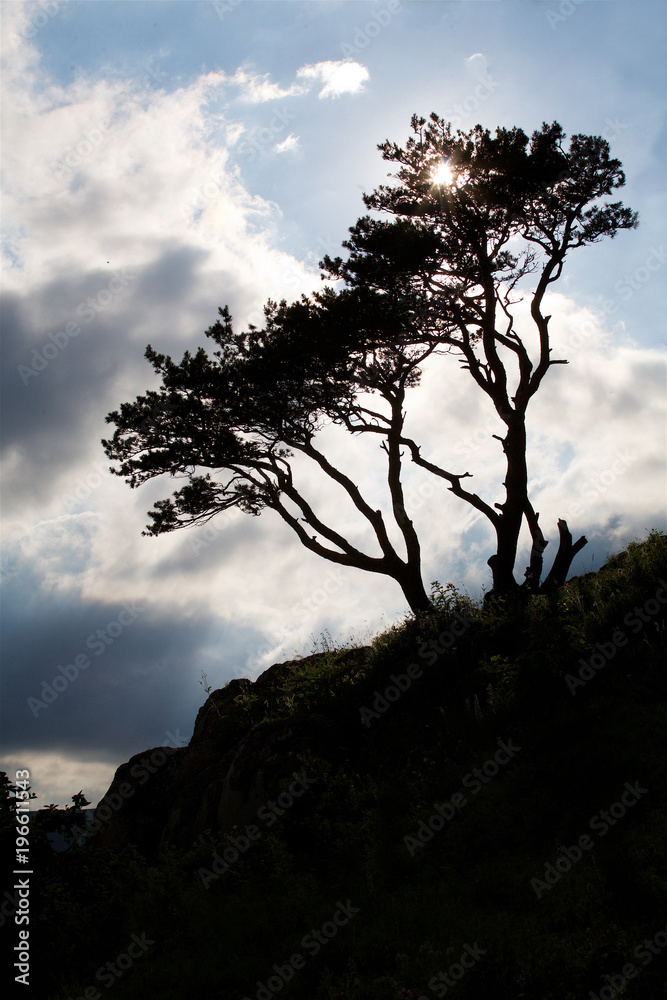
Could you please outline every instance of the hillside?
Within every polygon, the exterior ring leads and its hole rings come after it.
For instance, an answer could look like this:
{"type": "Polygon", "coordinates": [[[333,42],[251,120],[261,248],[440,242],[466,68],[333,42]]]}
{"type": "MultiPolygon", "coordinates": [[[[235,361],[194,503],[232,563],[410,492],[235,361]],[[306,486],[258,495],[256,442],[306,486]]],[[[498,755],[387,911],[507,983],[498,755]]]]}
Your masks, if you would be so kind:
{"type": "Polygon", "coordinates": [[[667,539],[655,531],[595,573],[573,579],[557,594],[514,606],[479,607],[450,587],[436,588],[433,613],[404,621],[363,648],[328,651],[269,668],[254,684],[240,679],[211,694],[198,713],[192,741],[185,749],[152,748],[121,767],[97,812],[99,831],[63,854],[45,860],[41,918],[35,931],[45,962],[45,994],[56,1000],[113,993],[114,1000],[154,997],[163,1000],[266,1000],[273,996],[314,1000],[430,1000],[434,997],[561,1000],[622,996],[631,1000],[667,996],[667,749],[666,676],[667,539]]]}

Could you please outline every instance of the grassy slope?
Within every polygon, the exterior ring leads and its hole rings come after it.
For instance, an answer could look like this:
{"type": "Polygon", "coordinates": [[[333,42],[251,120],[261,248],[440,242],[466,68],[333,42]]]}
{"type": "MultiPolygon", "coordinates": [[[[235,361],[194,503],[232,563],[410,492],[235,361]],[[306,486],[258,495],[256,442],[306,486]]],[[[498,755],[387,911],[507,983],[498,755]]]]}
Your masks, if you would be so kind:
{"type": "Polygon", "coordinates": [[[317,1000],[414,1000],[439,996],[584,1000],[615,975],[616,997],[663,997],[667,961],[639,947],[667,925],[667,715],[665,606],[653,613],[660,578],[667,582],[667,539],[656,534],[611,560],[602,571],[571,581],[551,603],[540,597],[525,607],[481,610],[449,588],[439,590],[431,616],[407,621],[379,637],[369,651],[343,650],[302,660],[268,701],[250,693],[237,701],[238,722],[252,720],[258,732],[279,720],[320,719],[314,736],[286,762],[286,772],[303,769],[318,782],[272,825],[258,823],[262,836],[205,890],[197,874],[230,840],[205,837],[185,852],[169,852],[155,866],[130,850],[117,857],[81,848],[57,859],[59,883],[48,891],[43,920],[49,936],[43,943],[53,1000],[82,996],[89,986],[106,996],[108,979],[96,981],[96,970],[124,952],[134,933],[155,941],[113,985],[113,1000],[140,998],[219,1000],[269,997],[259,989],[295,954],[303,955],[303,968],[271,983],[274,996],[317,1000]],[[466,799],[450,820],[411,856],[405,841],[457,792],[466,799]],[[423,672],[395,702],[364,725],[360,713],[414,662],[423,672]],[[553,863],[585,834],[594,846],[538,896],[532,884],[553,863]],[[349,901],[359,912],[317,951],[307,933],[331,920],[338,904],[349,901]],[[620,801],[627,781],[647,790],[606,829],[597,814],[620,801]],[[601,643],[603,667],[573,694],[564,679],[594,654],[601,643]],[[494,758],[499,741],[522,748],[492,776],[477,782],[472,772],[494,758]],[[439,978],[474,944],[485,952],[454,986],[439,978]],[[447,648],[434,663],[427,643],[440,636],[447,648]],[[630,962],[639,974],[628,979],[630,962]]]}

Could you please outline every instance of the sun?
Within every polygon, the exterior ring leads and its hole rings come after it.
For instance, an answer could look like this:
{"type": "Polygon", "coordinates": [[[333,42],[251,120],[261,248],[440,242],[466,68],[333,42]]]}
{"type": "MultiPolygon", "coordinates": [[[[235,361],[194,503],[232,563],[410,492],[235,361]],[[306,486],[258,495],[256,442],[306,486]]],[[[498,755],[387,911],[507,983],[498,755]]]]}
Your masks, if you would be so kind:
{"type": "Polygon", "coordinates": [[[432,172],[432,183],[436,186],[452,186],[455,182],[455,174],[447,160],[445,160],[437,165],[432,172]]]}

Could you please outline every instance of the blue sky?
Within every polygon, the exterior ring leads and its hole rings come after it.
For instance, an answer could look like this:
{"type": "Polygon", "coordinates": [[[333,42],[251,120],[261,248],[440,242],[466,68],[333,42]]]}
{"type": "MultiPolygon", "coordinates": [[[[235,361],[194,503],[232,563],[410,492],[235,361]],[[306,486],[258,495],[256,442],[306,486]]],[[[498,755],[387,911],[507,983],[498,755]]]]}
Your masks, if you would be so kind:
{"type": "MultiPolygon", "coordinates": [[[[336,251],[363,208],[361,194],[386,180],[387,168],[375,146],[386,138],[404,143],[412,114],[436,111],[462,129],[518,125],[529,131],[557,119],[568,133],[603,134],[628,175],[620,197],[640,214],[640,228],[572,255],[551,301],[553,340],[571,361],[551,374],[529,412],[531,486],[551,538],[559,515],[590,540],[573,569],[589,569],[651,528],[665,526],[665,181],[665,4],[661,2],[514,0],[351,0],[176,2],[3,2],[3,557],[3,768],[30,767],[40,802],[65,802],[81,788],[96,802],[120,763],[144,748],[187,739],[203,697],[202,671],[216,688],[235,676],[255,676],[270,663],[308,652],[324,629],[338,640],[364,641],[406,611],[396,584],[318,561],[272,517],[232,517],[209,528],[156,539],[141,538],[147,511],[171,484],[154,483],[134,492],[109,474],[99,440],[109,432],[103,416],[152,384],[145,344],[176,355],[201,345],[220,305],[228,303],[239,326],[259,319],[267,297],[293,299],[319,286],[318,259],[336,251]],[[36,712],[32,701],[55,676],[66,677],[56,699],[36,712]]],[[[477,490],[496,500],[501,469],[494,418],[458,370],[450,371],[445,389],[440,372],[427,372],[409,415],[435,459],[458,456],[475,476],[477,490]]],[[[488,583],[489,534],[454,498],[417,475],[409,479],[414,519],[424,538],[426,580],[451,581],[477,595],[488,583]]],[[[328,448],[367,489],[381,494],[381,470],[372,454],[329,431],[328,448]]],[[[324,510],[336,513],[336,503],[320,482],[305,480],[324,510]]]]}

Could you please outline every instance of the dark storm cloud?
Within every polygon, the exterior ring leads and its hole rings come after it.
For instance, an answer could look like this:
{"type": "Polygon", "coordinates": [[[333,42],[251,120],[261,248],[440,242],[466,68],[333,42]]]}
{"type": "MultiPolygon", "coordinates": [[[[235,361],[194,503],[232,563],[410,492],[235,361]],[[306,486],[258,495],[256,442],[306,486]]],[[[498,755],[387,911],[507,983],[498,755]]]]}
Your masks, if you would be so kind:
{"type": "Polygon", "coordinates": [[[204,264],[209,254],[200,248],[183,247],[175,248],[164,254],[152,264],[146,266],[142,269],[137,282],[136,291],[138,297],[145,303],[153,305],[176,306],[180,312],[189,301],[194,285],[198,285],[197,269],[204,264]]]}
{"type": "MultiPolygon", "coordinates": [[[[90,566],[90,533],[95,531],[95,513],[44,522],[5,553],[3,561],[3,753],[20,754],[42,751],[80,754],[87,759],[119,762],[149,745],[163,742],[166,728],[188,736],[205,695],[198,682],[203,669],[217,685],[232,677],[262,641],[261,631],[230,626],[209,614],[175,616],[143,602],[85,602],[76,589],[45,587],[45,577],[53,568],[53,557],[67,575],[84,573],[90,566]],[[30,562],[20,550],[34,551],[32,532],[39,530],[40,563],[30,562]]],[[[185,348],[207,343],[203,331],[216,320],[217,306],[225,301],[241,309],[243,293],[234,277],[221,271],[213,288],[202,273],[209,251],[174,244],[152,263],[134,270],[110,266],[75,278],[65,274],[24,295],[9,293],[1,301],[3,409],[2,450],[16,472],[4,480],[16,510],[22,513],[26,501],[48,502],[95,458],[95,467],[106,465],[99,441],[108,434],[105,413],[135,394],[121,385],[148,387],[155,379],[143,356],[146,342],[179,358],[185,348]]],[[[156,573],[200,574],[245,543],[251,519],[242,518],[226,532],[201,537],[195,551],[186,537],[179,552],[163,561],[156,573]]]]}
{"type": "MultiPolygon", "coordinates": [[[[88,456],[108,429],[104,421],[107,411],[120,403],[110,389],[125,374],[135,382],[135,373],[144,371],[147,388],[155,379],[143,356],[146,344],[137,340],[136,329],[156,328],[149,338],[157,349],[181,353],[185,336],[192,338],[189,346],[205,343],[204,329],[217,318],[211,290],[204,294],[198,273],[208,254],[195,248],[177,247],[163,253],[158,261],[135,271],[120,267],[105,272],[97,270],[77,279],[57,279],[28,295],[6,294],[0,302],[2,330],[2,374],[3,420],[1,444],[4,457],[20,451],[19,481],[12,483],[14,503],[26,497],[48,500],[51,479],[88,456]]],[[[222,273],[219,288],[233,302],[238,300],[237,282],[222,273]]]]}
{"type": "Polygon", "coordinates": [[[2,678],[3,754],[27,754],[38,750],[77,752],[88,758],[112,757],[118,761],[160,739],[168,727],[179,729],[184,736],[190,736],[196,712],[206,697],[199,684],[202,669],[222,683],[234,676],[234,670],[260,642],[259,632],[225,625],[223,638],[219,622],[205,615],[181,619],[160,611],[143,601],[82,602],[78,593],[45,593],[36,575],[26,572],[3,585],[3,674],[2,678]]]}
{"type": "MultiPolygon", "coordinates": [[[[81,313],[68,309],[72,291],[50,287],[39,293],[40,305],[35,309],[32,295],[21,299],[14,294],[4,297],[2,321],[3,332],[2,361],[3,424],[2,447],[4,455],[19,448],[21,455],[20,481],[14,485],[20,496],[37,488],[45,498],[48,494],[50,477],[58,470],[74,464],[80,457],[82,445],[95,423],[103,427],[103,405],[109,381],[115,379],[128,362],[126,325],[117,316],[94,311],[94,304],[106,301],[110,278],[103,287],[98,276],[90,276],[79,287],[80,297],[74,300],[84,304],[81,313]],[[40,317],[46,303],[52,304],[50,319],[45,324],[40,317]]],[[[128,295],[129,285],[117,293],[128,295]]]]}
{"type": "Polygon", "coordinates": [[[148,342],[158,351],[172,354],[177,362],[186,348],[192,351],[201,345],[208,349],[214,346],[205,335],[205,331],[217,321],[219,307],[227,303],[233,313],[247,306],[247,293],[241,286],[237,277],[227,270],[216,271],[214,280],[203,270],[210,253],[199,248],[176,245],[157,260],[138,271],[132,298],[132,314],[130,318],[134,338],[133,357],[141,357],[139,368],[149,378],[153,372],[143,357],[145,347],[148,342]]]}

